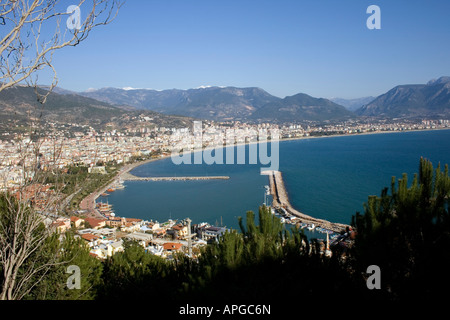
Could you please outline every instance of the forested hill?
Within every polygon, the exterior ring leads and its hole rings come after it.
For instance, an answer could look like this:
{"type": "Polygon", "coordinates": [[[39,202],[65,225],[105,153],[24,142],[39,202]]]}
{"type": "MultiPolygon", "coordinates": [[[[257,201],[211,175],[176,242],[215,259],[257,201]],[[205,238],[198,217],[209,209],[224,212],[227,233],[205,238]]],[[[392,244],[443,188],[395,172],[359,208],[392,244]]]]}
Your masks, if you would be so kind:
{"type": "Polygon", "coordinates": [[[161,114],[155,111],[130,109],[129,107],[122,107],[72,93],[61,94],[56,92],[50,92],[44,105],[38,102],[38,95],[45,95],[48,91],[43,88],[38,88],[37,91],[33,87],[21,86],[16,86],[0,92],[0,120],[3,125],[12,122],[26,123],[32,120],[34,121],[39,120],[44,124],[48,122],[53,122],[63,124],[73,123],[79,125],[90,125],[96,128],[104,128],[108,125],[117,128],[132,127],[137,123],[139,115],[146,116],[152,119],[154,124],[158,126],[173,127],[189,127],[193,120],[182,116],[174,116],[161,114]]]}

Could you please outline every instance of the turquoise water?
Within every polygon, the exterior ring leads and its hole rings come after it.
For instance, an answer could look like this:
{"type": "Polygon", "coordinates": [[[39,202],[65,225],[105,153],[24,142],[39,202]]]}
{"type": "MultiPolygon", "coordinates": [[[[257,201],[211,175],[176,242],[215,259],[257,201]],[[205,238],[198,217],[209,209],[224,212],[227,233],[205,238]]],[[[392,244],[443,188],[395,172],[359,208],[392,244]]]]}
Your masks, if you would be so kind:
{"type": "MultiPolygon", "coordinates": [[[[363,203],[367,201],[368,195],[379,195],[383,188],[389,186],[392,176],[401,177],[403,173],[408,173],[411,182],[414,173],[418,172],[419,161],[422,156],[432,161],[434,165],[450,163],[450,130],[409,132],[284,141],[280,143],[280,167],[292,205],[304,213],[335,222],[350,223],[352,216],[358,211],[363,212],[363,203]]],[[[131,172],[137,176],[190,176],[223,175],[230,176],[230,180],[141,182],[125,182],[126,189],[114,192],[107,198],[117,215],[148,220],[152,219],[162,222],[171,219],[191,218],[193,223],[206,222],[238,229],[238,216],[245,217],[246,211],[251,210],[256,212],[264,200],[264,186],[268,184],[268,177],[260,175],[260,165],[232,165],[175,165],[170,158],[140,166],[131,172]]]]}

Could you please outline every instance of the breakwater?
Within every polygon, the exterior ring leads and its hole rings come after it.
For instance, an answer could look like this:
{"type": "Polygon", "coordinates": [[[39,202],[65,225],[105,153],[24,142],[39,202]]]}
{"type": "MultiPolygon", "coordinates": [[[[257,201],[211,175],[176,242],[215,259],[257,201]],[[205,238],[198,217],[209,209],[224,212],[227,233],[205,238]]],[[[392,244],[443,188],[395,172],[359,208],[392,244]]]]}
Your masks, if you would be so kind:
{"type": "Polygon", "coordinates": [[[133,175],[128,172],[125,173],[121,175],[121,179],[124,181],[181,181],[202,180],[227,180],[231,178],[228,176],[203,176],[181,177],[138,177],[133,175]]]}
{"type": "Polygon", "coordinates": [[[302,222],[310,224],[314,224],[316,227],[320,227],[337,232],[344,230],[350,226],[343,224],[330,222],[326,220],[315,218],[300,212],[294,208],[290,203],[284,183],[281,172],[279,171],[268,171],[264,173],[269,176],[270,192],[273,198],[272,205],[275,209],[279,209],[287,212],[287,213],[300,218],[302,222]]]}

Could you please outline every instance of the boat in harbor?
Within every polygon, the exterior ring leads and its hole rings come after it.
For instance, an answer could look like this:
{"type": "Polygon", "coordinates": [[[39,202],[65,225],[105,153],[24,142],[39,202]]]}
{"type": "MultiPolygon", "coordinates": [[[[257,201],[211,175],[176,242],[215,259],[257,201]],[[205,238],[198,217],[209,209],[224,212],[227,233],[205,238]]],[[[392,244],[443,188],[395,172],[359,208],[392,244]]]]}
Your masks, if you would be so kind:
{"type": "Polygon", "coordinates": [[[315,225],[313,223],[312,225],[307,227],[307,228],[309,231],[313,231],[315,229],[315,225]]]}
{"type": "Polygon", "coordinates": [[[102,213],[110,212],[112,209],[112,205],[111,205],[107,203],[100,202],[96,204],[97,209],[102,213]]]}
{"type": "Polygon", "coordinates": [[[114,189],[119,190],[125,189],[125,187],[122,180],[120,180],[114,185],[114,189]]]}

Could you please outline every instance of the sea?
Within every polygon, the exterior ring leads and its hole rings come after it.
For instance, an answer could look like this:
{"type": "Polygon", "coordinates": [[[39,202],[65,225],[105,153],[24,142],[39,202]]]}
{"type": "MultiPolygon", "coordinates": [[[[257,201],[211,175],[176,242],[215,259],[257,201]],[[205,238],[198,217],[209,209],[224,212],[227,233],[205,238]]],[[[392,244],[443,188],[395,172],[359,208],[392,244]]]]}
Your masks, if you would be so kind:
{"type": "MultiPolygon", "coordinates": [[[[339,223],[350,224],[352,216],[359,212],[363,213],[369,195],[380,195],[383,188],[390,187],[392,177],[401,178],[405,172],[410,183],[418,170],[421,157],[428,159],[436,166],[441,163],[442,171],[445,164],[450,164],[450,130],[431,130],[327,137],[280,141],[279,146],[279,169],[282,173],[291,204],[299,211],[311,216],[339,223]]],[[[270,204],[271,199],[265,195],[265,188],[269,183],[269,177],[261,174],[261,169],[268,165],[249,163],[249,146],[245,146],[247,159],[245,164],[206,164],[175,164],[170,157],[140,166],[132,170],[132,174],[140,177],[229,176],[230,180],[164,181],[125,181],[125,188],[111,193],[108,197],[100,197],[98,201],[103,201],[113,205],[114,212],[117,216],[164,222],[170,219],[179,220],[190,218],[193,224],[205,222],[210,224],[239,230],[238,217],[245,218],[247,211],[253,211],[256,215],[260,206],[266,202],[270,204]]],[[[225,156],[229,148],[223,151],[225,156]]]]}

